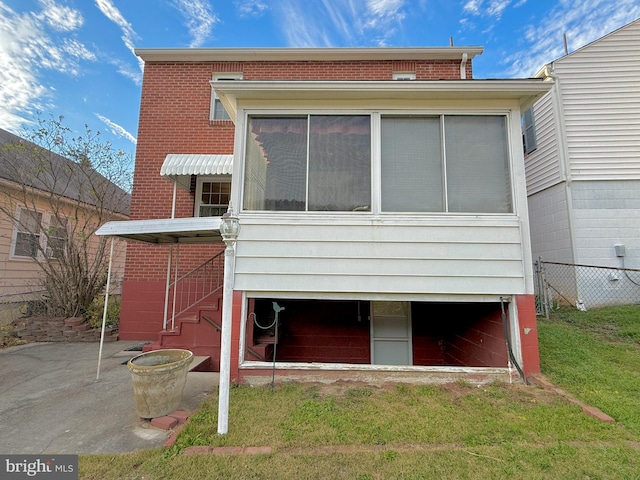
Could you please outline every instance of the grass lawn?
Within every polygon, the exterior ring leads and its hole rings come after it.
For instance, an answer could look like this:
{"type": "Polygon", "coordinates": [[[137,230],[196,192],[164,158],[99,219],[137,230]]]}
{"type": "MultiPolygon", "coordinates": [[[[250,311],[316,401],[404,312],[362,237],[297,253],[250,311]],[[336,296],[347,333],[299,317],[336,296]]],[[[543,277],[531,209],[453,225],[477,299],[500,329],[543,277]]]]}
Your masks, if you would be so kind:
{"type": "Polygon", "coordinates": [[[617,424],[605,424],[583,414],[580,408],[535,386],[494,384],[478,388],[465,382],[444,386],[338,384],[332,386],[285,384],[271,388],[240,386],[231,390],[229,435],[217,436],[217,398],[212,396],[192,418],[171,449],[148,450],[118,455],[88,455],[80,457],[80,479],[248,479],[317,478],[380,479],[385,478],[522,479],[640,479],[640,307],[621,307],[584,312],[560,310],[549,320],[541,320],[539,325],[543,371],[553,382],[617,419],[617,424]],[[191,445],[233,446],[271,446],[274,452],[266,455],[183,455],[179,452],[191,445]]]}

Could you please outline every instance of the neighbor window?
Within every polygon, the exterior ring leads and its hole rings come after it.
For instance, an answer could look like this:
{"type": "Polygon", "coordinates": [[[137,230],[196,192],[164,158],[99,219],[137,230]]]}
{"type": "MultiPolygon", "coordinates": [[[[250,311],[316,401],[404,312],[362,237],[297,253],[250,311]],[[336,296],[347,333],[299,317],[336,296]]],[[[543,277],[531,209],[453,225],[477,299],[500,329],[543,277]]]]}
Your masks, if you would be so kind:
{"type": "Polygon", "coordinates": [[[525,111],[522,117],[522,123],[523,141],[524,153],[529,154],[537,149],[537,143],[535,127],[535,121],[533,107],[532,107],[525,111]]]}
{"type": "Polygon", "coordinates": [[[371,123],[369,115],[305,115],[286,117],[250,117],[247,130],[244,208],[248,210],[302,211],[371,211],[371,123]]]}
{"type": "Polygon", "coordinates": [[[214,216],[218,217],[223,215],[228,209],[230,199],[231,187],[231,181],[229,177],[225,176],[220,178],[214,178],[208,177],[198,178],[196,189],[195,216],[202,217],[214,216]]]}
{"type": "Polygon", "coordinates": [[[58,218],[55,216],[51,216],[48,229],[47,230],[47,245],[46,252],[48,257],[60,259],[64,257],[64,251],[67,241],[67,219],[63,218],[58,218]]]}
{"type": "MultiPolygon", "coordinates": [[[[230,118],[223,106],[214,89],[212,88],[211,102],[210,115],[210,120],[229,120],[230,118]]],[[[214,74],[213,79],[215,81],[236,81],[242,79],[242,73],[228,73],[226,74],[214,74]]]]}
{"type": "Polygon", "coordinates": [[[38,212],[24,208],[19,208],[18,221],[15,227],[15,239],[13,251],[13,256],[20,257],[29,257],[36,258],[40,243],[41,228],[42,222],[42,214],[38,212]]]}

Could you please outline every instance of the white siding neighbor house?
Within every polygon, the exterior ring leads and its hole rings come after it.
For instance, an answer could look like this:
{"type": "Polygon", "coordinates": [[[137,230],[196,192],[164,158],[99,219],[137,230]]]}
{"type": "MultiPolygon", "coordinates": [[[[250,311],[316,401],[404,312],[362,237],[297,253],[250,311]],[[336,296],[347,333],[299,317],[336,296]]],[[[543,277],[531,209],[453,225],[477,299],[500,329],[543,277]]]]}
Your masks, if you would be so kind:
{"type": "MultiPolygon", "coordinates": [[[[554,86],[524,117],[525,161],[532,240],[533,261],[541,257],[545,261],[618,268],[640,268],[640,19],[540,68],[535,77],[553,80],[554,86]]],[[[572,287],[564,286],[576,296],[572,300],[587,306],[596,306],[588,293],[589,288],[607,292],[606,299],[597,300],[599,304],[620,303],[619,292],[636,282],[640,283],[640,273],[631,272],[629,276],[614,274],[598,275],[599,279],[585,277],[572,287]]]]}

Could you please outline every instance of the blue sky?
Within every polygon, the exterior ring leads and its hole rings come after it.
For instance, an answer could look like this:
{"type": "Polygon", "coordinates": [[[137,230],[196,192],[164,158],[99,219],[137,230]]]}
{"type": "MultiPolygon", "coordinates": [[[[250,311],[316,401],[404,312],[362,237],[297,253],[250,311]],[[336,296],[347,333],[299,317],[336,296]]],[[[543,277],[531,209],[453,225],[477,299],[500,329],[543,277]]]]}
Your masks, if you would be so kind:
{"type": "Polygon", "coordinates": [[[339,47],[372,46],[448,46],[452,36],[455,46],[475,45],[484,46],[485,52],[474,59],[474,78],[507,78],[532,76],[541,66],[563,55],[563,34],[567,34],[569,50],[573,51],[640,17],[640,0],[181,0],[0,0],[0,127],[18,133],[32,122],[36,113],[56,116],[63,115],[68,126],[80,132],[86,123],[118,148],[134,155],[143,64],[133,53],[134,48],[197,47],[339,47]]]}

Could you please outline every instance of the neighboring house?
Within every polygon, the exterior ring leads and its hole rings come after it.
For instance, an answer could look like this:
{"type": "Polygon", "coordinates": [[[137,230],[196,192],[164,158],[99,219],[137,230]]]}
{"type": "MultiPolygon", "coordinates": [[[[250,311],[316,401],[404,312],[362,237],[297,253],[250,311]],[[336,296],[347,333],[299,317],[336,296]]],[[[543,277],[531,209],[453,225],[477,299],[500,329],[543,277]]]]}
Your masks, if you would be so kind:
{"type": "MultiPolygon", "coordinates": [[[[452,373],[474,374],[477,378],[508,373],[509,362],[503,326],[516,359],[528,375],[540,372],[520,120],[521,113],[552,86],[537,79],[504,80],[472,80],[472,59],[483,50],[479,47],[440,48],[196,49],[144,49],[136,52],[145,61],[131,214],[133,221],[101,232],[143,241],[129,242],[120,327],[121,339],[156,340],[149,348],[180,346],[211,357],[213,370],[219,368],[221,287],[199,304],[163,327],[166,284],[209,258],[212,272],[220,273],[219,216],[232,204],[241,228],[236,246],[232,322],[231,377],[241,382],[272,373],[293,377],[333,371],[338,379],[350,372],[403,371],[449,378],[452,373]],[[180,249],[142,243],[179,244],[180,249]]],[[[183,285],[176,290],[177,304],[190,292],[183,285]]]]}
{"type": "MultiPolygon", "coordinates": [[[[128,219],[129,195],[93,171],[84,176],[77,173],[78,165],[68,159],[34,144],[0,128],[0,311],[15,313],[10,309],[11,305],[21,308],[27,301],[42,299],[42,271],[37,262],[47,257],[54,259],[61,258],[67,235],[82,232],[88,235],[100,225],[90,226],[96,217],[94,213],[96,208],[103,208],[113,201],[114,211],[100,217],[104,219],[128,219]],[[108,201],[97,206],[93,199],[101,187],[108,201]],[[79,225],[83,221],[87,226],[79,225]]],[[[116,281],[121,280],[124,268],[125,246],[123,242],[116,250],[116,281]]]]}
{"type": "MultiPolygon", "coordinates": [[[[534,261],[541,257],[544,261],[598,266],[640,268],[640,19],[544,66],[535,76],[555,83],[552,90],[540,100],[523,116],[525,143],[525,161],[534,261]]],[[[577,278],[567,276],[563,285],[556,283],[571,300],[588,307],[595,306],[589,291],[597,291],[601,303],[619,303],[621,292],[632,286],[629,282],[640,282],[640,274],[631,271],[629,278],[614,271],[600,272],[595,268],[577,278]]]]}

